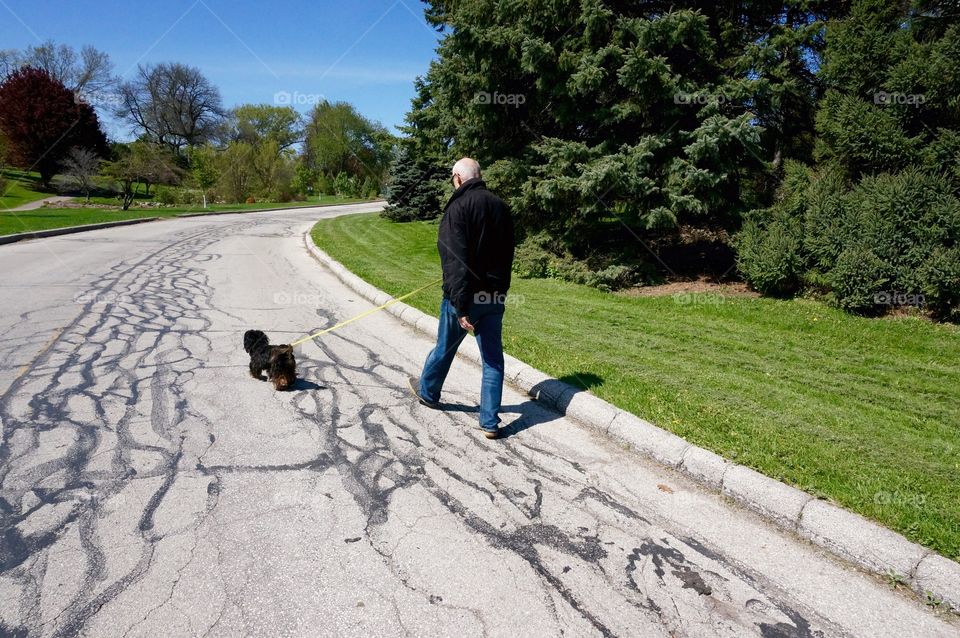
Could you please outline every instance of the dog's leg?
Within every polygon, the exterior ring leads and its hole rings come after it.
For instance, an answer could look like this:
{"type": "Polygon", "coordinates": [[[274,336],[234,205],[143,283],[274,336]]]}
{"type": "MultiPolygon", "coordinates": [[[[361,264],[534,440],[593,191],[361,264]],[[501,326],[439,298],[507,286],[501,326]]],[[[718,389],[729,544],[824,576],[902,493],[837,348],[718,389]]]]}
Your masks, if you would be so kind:
{"type": "Polygon", "coordinates": [[[255,362],[251,359],[249,366],[250,375],[258,380],[262,380],[262,368],[255,362]]]}

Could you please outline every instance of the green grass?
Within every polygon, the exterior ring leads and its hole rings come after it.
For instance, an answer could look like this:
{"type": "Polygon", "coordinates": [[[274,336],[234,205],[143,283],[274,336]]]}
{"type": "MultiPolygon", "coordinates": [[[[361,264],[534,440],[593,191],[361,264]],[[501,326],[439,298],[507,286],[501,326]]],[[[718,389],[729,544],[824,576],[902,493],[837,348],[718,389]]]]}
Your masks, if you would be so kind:
{"type": "MultiPolygon", "coordinates": [[[[517,302],[507,307],[504,338],[507,352],[554,376],[590,388],[593,393],[696,444],[865,515],[953,559],[960,556],[960,329],[915,318],[869,319],[852,316],[808,299],[787,301],[746,297],[695,297],[707,303],[682,304],[672,297],[627,297],[554,280],[517,280],[511,290],[517,302]]],[[[349,215],[318,222],[312,233],[318,245],[364,279],[395,296],[440,276],[434,223],[391,224],[375,215],[349,215]]],[[[436,317],[441,293],[436,286],[406,301],[436,317]]]]}
{"type": "Polygon", "coordinates": [[[95,223],[151,217],[168,217],[185,213],[204,213],[236,211],[241,212],[256,210],[302,206],[330,205],[363,201],[358,199],[325,197],[320,205],[315,201],[307,202],[212,205],[205,209],[201,207],[163,208],[132,208],[127,211],[116,209],[84,208],[43,208],[13,213],[9,212],[0,212],[0,235],[4,235],[95,223]]]}
{"type": "Polygon", "coordinates": [[[0,211],[42,199],[57,194],[40,190],[39,174],[35,172],[31,173],[15,170],[3,170],[2,175],[6,183],[0,191],[0,211]]]}

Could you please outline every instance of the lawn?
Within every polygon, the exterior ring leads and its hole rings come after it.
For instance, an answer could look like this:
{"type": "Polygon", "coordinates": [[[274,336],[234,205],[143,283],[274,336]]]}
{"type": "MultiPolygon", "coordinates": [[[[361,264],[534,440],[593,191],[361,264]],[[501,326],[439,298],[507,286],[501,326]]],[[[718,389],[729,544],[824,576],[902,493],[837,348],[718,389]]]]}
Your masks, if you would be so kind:
{"type": "Polygon", "coordinates": [[[43,208],[26,211],[13,212],[0,212],[0,235],[112,221],[134,219],[149,217],[167,217],[185,213],[206,213],[235,211],[239,212],[289,207],[329,205],[358,202],[365,200],[327,196],[319,204],[316,200],[308,202],[241,204],[224,204],[212,205],[205,209],[198,207],[156,208],[132,208],[127,211],[97,208],[43,208]]]}
{"type": "MultiPolygon", "coordinates": [[[[591,389],[593,393],[696,444],[869,517],[954,560],[960,560],[960,333],[957,326],[934,324],[918,318],[870,319],[852,316],[811,300],[782,300],[737,296],[630,297],[554,280],[516,280],[505,320],[505,346],[509,353],[554,376],[591,389]]],[[[315,243],[367,281],[396,296],[440,276],[434,223],[395,224],[367,213],[319,221],[312,231],[315,243]]],[[[441,292],[436,286],[406,301],[436,317],[441,292]]]]}
{"type": "Polygon", "coordinates": [[[27,203],[55,195],[55,193],[40,191],[39,174],[35,172],[31,173],[15,170],[3,170],[2,175],[6,183],[0,191],[0,210],[17,207],[27,203]]]}

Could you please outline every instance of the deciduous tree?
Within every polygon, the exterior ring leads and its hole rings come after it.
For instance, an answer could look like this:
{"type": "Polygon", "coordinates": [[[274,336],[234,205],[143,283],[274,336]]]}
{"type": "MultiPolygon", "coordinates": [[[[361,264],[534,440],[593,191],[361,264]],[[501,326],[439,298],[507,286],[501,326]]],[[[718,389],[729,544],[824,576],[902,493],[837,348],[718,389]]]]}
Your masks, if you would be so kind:
{"type": "Polygon", "coordinates": [[[93,151],[84,148],[74,147],[68,153],[63,162],[63,171],[85,195],[87,203],[89,202],[91,189],[93,185],[93,177],[98,173],[101,160],[93,151]]]}
{"type": "Polygon", "coordinates": [[[184,147],[199,145],[209,140],[215,134],[224,114],[219,91],[197,68],[178,63],[162,63],[155,66],[138,66],[136,76],[130,81],[122,84],[119,91],[121,104],[115,113],[152,141],[166,145],[179,155],[184,147]]]}
{"type": "Polygon", "coordinates": [[[45,187],[49,189],[51,180],[59,167],[60,162],[71,148],[78,147],[90,150],[99,156],[106,156],[108,152],[107,142],[93,108],[87,104],[77,100],[70,90],[44,70],[25,67],[14,72],[0,84],[0,126],[10,143],[13,161],[24,168],[37,170],[45,187]]]}

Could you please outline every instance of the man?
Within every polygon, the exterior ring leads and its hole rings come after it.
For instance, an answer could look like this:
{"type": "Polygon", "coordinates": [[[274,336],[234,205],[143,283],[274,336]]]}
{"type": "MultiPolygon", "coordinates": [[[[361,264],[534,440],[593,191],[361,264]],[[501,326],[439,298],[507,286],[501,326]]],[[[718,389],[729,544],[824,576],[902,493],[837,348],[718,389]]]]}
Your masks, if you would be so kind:
{"type": "Polygon", "coordinates": [[[483,360],[479,424],[488,439],[497,438],[504,371],[502,340],[502,325],[505,297],[510,284],[514,247],[514,228],[508,205],[487,189],[481,178],[479,163],[469,158],[462,158],[453,166],[451,179],[455,190],[445,208],[439,225],[438,245],[443,275],[443,299],[441,303],[437,344],[427,357],[420,379],[410,377],[410,389],[423,405],[437,409],[443,384],[457,350],[469,330],[474,332],[483,360]]]}

